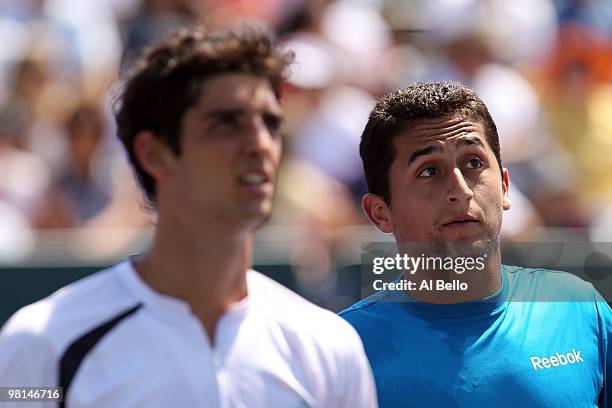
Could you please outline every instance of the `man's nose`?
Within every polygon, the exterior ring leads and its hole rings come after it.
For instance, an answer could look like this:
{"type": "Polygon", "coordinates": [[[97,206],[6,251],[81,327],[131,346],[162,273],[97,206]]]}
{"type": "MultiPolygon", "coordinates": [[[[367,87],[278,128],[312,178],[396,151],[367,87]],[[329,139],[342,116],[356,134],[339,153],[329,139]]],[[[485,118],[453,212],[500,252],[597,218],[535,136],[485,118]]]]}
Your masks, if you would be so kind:
{"type": "Polygon", "coordinates": [[[262,116],[260,115],[254,115],[249,122],[246,138],[245,149],[249,155],[259,155],[273,149],[278,142],[275,136],[266,124],[262,116]]]}
{"type": "Polygon", "coordinates": [[[454,168],[450,174],[449,179],[449,183],[447,192],[446,196],[447,202],[452,203],[456,203],[464,201],[468,201],[472,199],[474,195],[473,191],[468,185],[466,181],[462,172],[458,168],[454,168]]]}

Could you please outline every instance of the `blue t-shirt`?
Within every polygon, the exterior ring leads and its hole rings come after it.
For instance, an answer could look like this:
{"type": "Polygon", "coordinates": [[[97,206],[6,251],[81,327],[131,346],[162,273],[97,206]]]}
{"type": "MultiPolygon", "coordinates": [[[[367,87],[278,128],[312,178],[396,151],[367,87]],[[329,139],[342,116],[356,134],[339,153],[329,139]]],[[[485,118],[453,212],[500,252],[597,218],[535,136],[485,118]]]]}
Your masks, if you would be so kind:
{"type": "Polygon", "coordinates": [[[608,339],[612,325],[611,309],[590,284],[569,273],[502,266],[502,286],[499,292],[484,301],[447,305],[431,304],[414,301],[401,291],[381,291],[359,302],[340,313],[360,334],[375,376],[380,407],[597,407],[599,397],[603,406],[612,407],[602,388],[610,362],[608,339]]]}

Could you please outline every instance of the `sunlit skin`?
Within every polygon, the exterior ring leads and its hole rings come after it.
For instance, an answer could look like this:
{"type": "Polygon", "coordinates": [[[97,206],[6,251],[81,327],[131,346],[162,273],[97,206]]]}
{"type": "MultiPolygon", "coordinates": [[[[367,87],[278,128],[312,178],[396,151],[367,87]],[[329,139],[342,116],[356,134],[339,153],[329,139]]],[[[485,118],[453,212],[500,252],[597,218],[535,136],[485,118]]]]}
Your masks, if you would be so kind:
{"type": "Polygon", "coordinates": [[[134,147],[141,165],[156,181],[157,226],[152,250],[134,263],[141,277],[158,292],[185,300],[190,304],[193,313],[199,317],[212,343],[217,320],[233,303],[247,296],[246,273],[251,266],[252,232],[270,217],[274,190],[281,153],[280,127],[282,122],[281,108],[268,80],[245,74],[224,74],[206,80],[202,87],[200,100],[183,116],[180,142],[181,154],[177,156],[151,132],[143,131],[135,138],[134,147]]]}
{"type": "MultiPolygon", "coordinates": [[[[478,121],[456,116],[447,116],[442,118],[420,121],[396,135],[393,141],[396,155],[389,171],[390,206],[378,195],[368,194],[363,199],[364,210],[370,219],[381,231],[393,234],[399,246],[407,242],[428,243],[445,242],[482,249],[492,242],[497,242],[502,223],[502,212],[510,208],[508,193],[508,173],[506,169],[500,170],[494,154],[486,139],[484,128],[478,121]]],[[[487,276],[481,276],[473,287],[474,291],[463,295],[462,299],[482,298],[499,290],[499,250],[489,256],[487,276]]]]}

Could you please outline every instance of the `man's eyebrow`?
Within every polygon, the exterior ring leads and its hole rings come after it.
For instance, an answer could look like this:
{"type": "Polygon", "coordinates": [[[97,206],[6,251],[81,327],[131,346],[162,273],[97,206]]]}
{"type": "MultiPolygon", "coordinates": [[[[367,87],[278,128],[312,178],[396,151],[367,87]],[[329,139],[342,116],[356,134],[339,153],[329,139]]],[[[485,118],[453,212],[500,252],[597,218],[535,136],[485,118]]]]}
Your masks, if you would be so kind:
{"type": "Polygon", "coordinates": [[[457,146],[469,146],[476,145],[481,147],[484,148],[485,146],[483,142],[480,137],[472,135],[468,136],[465,136],[460,138],[457,143],[457,146]]]}
{"type": "Polygon", "coordinates": [[[245,113],[247,111],[243,108],[222,108],[218,109],[214,109],[206,112],[202,115],[203,119],[208,119],[212,118],[225,117],[237,116],[245,113]]]}
{"type": "Polygon", "coordinates": [[[430,145],[421,149],[419,149],[413,152],[410,157],[408,163],[408,165],[410,165],[419,157],[431,154],[435,152],[440,152],[442,149],[438,146],[434,145],[430,145]]]}
{"type": "MultiPolygon", "coordinates": [[[[238,108],[226,108],[214,109],[203,114],[202,117],[204,119],[221,118],[225,118],[234,117],[248,113],[251,110],[240,107],[238,108]]],[[[265,116],[272,116],[280,120],[283,120],[283,114],[279,111],[274,110],[270,109],[265,109],[260,113],[265,116]]]]}
{"type": "MultiPolygon", "coordinates": [[[[439,146],[435,145],[432,145],[419,149],[413,152],[409,158],[408,165],[410,165],[420,157],[422,156],[429,155],[436,152],[440,152],[442,150],[439,146]]],[[[483,142],[480,137],[474,136],[464,136],[459,139],[457,143],[458,146],[471,146],[476,145],[484,148],[485,146],[483,142]]]]}

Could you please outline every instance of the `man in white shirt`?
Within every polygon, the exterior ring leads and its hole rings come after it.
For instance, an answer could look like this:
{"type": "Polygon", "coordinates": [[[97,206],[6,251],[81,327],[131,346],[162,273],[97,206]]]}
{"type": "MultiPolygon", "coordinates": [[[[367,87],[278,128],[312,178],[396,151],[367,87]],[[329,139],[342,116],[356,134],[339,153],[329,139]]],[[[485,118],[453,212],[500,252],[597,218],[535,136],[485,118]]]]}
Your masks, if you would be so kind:
{"type": "Polygon", "coordinates": [[[156,236],[149,252],[91,276],[15,313],[0,333],[0,387],[63,386],[64,400],[60,407],[371,407],[376,405],[375,387],[361,341],[350,325],[332,313],[311,304],[270,279],[250,269],[253,231],[269,218],[281,151],[279,89],[291,56],[278,50],[266,32],[244,25],[238,29],[210,32],[203,28],[183,30],[149,51],[127,80],[115,108],[118,132],[139,180],[157,214],[156,236]]]}

